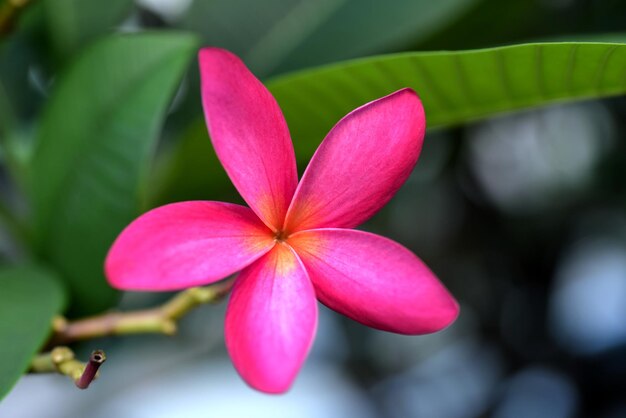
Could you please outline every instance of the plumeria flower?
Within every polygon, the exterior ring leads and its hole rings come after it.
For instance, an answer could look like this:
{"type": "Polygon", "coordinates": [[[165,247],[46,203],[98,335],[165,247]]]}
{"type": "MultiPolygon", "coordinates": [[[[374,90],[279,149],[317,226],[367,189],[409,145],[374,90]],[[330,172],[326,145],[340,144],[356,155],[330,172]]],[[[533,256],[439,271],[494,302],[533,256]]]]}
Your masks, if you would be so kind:
{"type": "Polygon", "coordinates": [[[272,95],[235,55],[221,49],[209,48],[199,51],[203,103],[208,130],[219,160],[249,207],[213,201],[195,201],[170,204],[147,212],[129,225],[115,241],[104,264],[110,285],[123,290],[169,291],[213,283],[239,271],[227,307],[225,323],[225,343],[237,371],[250,386],[270,394],[288,390],[311,348],[319,318],[316,298],[330,308],[368,326],[382,330],[411,335],[431,333],[447,327],[458,316],[458,304],[427,266],[406,248],[384,237],[352,229],[370,218],[387,203],[411,173],[421,151],[425,128],[425,116],[420,100],[412,89],[403,89],[358,108],[339,121],[318,148],[299,183],[295,157],[285,118],[272,95]]]}

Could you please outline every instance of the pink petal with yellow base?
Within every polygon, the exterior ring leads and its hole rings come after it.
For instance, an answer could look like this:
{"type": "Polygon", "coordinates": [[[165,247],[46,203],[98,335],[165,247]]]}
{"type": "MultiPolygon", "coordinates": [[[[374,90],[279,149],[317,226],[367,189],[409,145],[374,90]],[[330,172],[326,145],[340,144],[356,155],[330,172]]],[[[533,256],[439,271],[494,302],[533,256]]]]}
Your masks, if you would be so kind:
{"type": "Polygon", "coordinates": [[[126,290],[149,290],[153,291],[174,290],[212,283],[242,269],[269,251],[275,244],[270,231],[249,208],[228,203],[205,201],[194,201],[171,204],[149,211],[131,223],[118,237],[110,250],[105,263],[105,271],[110,284],[114,287],[126,290]]]}
{"type": "Polygon", "coordinates": [[[409,176],[416,163],[421,150],[425,129],[424,111],[418,96],[410,89],[403,89],[358,108],[346,116],[331,130],[314,155],[298,187],[288,212],[284,229],[291,232],[322,227],[336,227],[349,228],[357,226],[368,219],[387,203],[409,176]]]}
{"type": "Polygon", "coordinates": [[[259,80],[255,78],[238,57],[227,51],[215,48],[207,48],[200,51],[199,56],[202,96],[207,126],[217,155],[233,183],[243,198],[257,215],[273,230],[279,230],[298,182],[294,151],[287,125],[280,109],[274,98],[259,80]]]}
{"type": "Polygon", "coordinates": [[[227,309],[225,328],[226,346],[236,369],[245,381],[254,388],[269,393],[282,393],[290,387],[305,359],[311,347],[317,327],[317,304],[313,287],[302,264],[291,248],[283,244],[277,244],[275,248],[262,258],[241,272],[236,281],[227,309]]]}
{"type": "Polygon", "coordinates": [[[301,258],[314,285],[318,299],[332,309],[370,327],[403,334],[425,334],[441,330],[451,324],[457,317],[459,310],[458,304],[427,266],[412,253],[398,243],[377,235],[356,230],[336,229],[330,228],[298,232],[289,238],[289,242],[301,258]]]}

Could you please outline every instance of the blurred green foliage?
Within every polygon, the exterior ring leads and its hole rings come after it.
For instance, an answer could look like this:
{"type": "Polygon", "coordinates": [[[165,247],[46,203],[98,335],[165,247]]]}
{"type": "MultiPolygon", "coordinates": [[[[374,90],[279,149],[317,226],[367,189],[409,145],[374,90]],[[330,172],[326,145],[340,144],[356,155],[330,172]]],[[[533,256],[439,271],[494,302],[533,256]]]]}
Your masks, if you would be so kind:
{"type": "Polygon", "coordinates": [[[65,299],[63,289],[57,277],[51,272],[32,265],[20,265],[22,266],[0,268],[0,342],[0,387],[0,397],[9,391],[21,375],[28,367],[31,359],[51,331],[51,318],[55,315],[61,313],[65,299]]]}
{"type": "Polygon", "coordinates": [[[403,49],[426,38],[457,19],[482,0],[399,0],[383,3],[377,0],[323,0],[312,2],[297,0],[273,0],[261,2],[252,2],[244,0],[195,1],[190,11],[183,20],[182,27],[200,33],[206,42],[219,45],[238,54],[258,76],[262,76],[385,51],[403,49]]]}
{"type": "Polygon", "coordinates": [[[119,22],[127,16],[133,5],[132,0],[107,0],[105,7],[94,7],[94,2],[81,0],[44,0],[43,4],[47,28],[47,33],[55,55],[62,60],[68,59],[89,43],[116,26],[119,22]]]}
{"type": "Polygon", "coordinates": [[[103,277],[102,262],[110,245],[119,231],[135,217],[139,210],[141,177],[145,174],[166,110],[197,45],[194,36],[166,33],[133,35],[116,35],[101,41],[88,48],[59,79],[43,113],[32,164],[32,199],[35,216],[35,240],[43,258],[60,271],[71,291],[73,311],[83,314],[102,311],[115,302],[115,294],[103,277]]]}

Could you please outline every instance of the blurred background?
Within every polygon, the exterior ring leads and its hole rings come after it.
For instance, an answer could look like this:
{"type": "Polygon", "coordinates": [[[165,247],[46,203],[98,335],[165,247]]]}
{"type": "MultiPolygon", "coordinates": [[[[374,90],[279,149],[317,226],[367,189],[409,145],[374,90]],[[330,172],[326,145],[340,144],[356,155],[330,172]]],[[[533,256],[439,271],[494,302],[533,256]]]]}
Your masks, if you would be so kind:
{"type": "MultiPolygon", "coordinates": [[[[79,391],[63,376],[25,376],[0,404],[0,417],[342,417],[509,418],[626,417],[626,99],[620,97],[526,110],[446,129],[429,129],[419,165],[397,196],[363,228],[390,237],[418,253],[461,303],[461,316],[448,330],[429,336],[407,337],[372,330],[321,307],[320,325],[312,354],[289,394],[271,397],[250,390],[233,371],[222,338],[225,303],[200,308],[183,320],[177,337],[139,336],[105,339],[76,347],[83,356],[97,345],[109,354],[100,379],[87,391],[79,391]]],[[[262,80],[291,71],[367,55],[402,51],[457,50],[535,41],[569,40],[626,41],[626,3],[620,0],[490,0],[392,1],[390,6],[374,0],[271,0],[267,1],[219,0],[56,1],[34,0],[4,26],[0,49],[0,133],[13,137],[18,154],[28,155],[37,121],[58,76],[89,43],[108,33],[175,29],[197,33],[203,45],[226,47],[239,55],[262,80]]],[[[169,108],[154,161],[147,175],[144,209],[167,202],[194,199],[240,201],[233,188],[210,156],[210,144],[203,127],[196,64],[193,60],[169,108]],[[191,165],[178,158],[189,147],[197,158],[191,165]],[[189,171],[178,172],[180,164],[189,165],[189,171]]],[[[168,297],[161,294],[125,294],[120,301],[122,310],[153,306],[168,297]]],[[[2,197],[18,210],[29,211],[5,172],[2,197]]],[[[3,240],[2,258],[9,261],[20,257],[20,249],[9,240],[3,240]]],[[[294,137],[301,172],[310,157],[294,137]]],[[[83,97],[82,104],[88,107],[93,97],[83,97]]]]}

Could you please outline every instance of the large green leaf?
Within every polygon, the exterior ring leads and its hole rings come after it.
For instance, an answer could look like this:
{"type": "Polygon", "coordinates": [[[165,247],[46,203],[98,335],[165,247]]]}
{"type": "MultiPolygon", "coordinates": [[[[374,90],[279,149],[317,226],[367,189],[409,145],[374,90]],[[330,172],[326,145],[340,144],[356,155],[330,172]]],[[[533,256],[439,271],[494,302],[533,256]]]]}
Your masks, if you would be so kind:
{"type": "Polygon", "coordinates": [[[202,34],[205,40],[213,45],[229,49],[241,56],[257,75],[265,75],[385,51],[404,48],[448,25],[483,0],[397,0],[390,2],[382,2],[378,0],[268,0],[261,2],[251,2],[247,0],[213,0],[209,1],[195,1],[182,24],[184,28],[192,29],[202,34]]]}
{"type": "Polygon", "coordinates": [[[170,100],[196,47],[196,38],[184,34],[164,33],[149,33],[136,35],[114,35],[94,45],[85,52],[58,81],[42,119],[37,146],[32,163],[32,196],[35,209],[38,246],[43,256],[60,271],[70,287],[73,312],[94,312],[107,308],[115,299],[115,292],[107,285],[102,273],[103,261],[108,248],[116,236],[138,213],[140,179],[146,174],[147,164],[170,100]]]}
{"type": "Polygon", "coordinates": [[[572,43],[531,44],[458,52],[413,52],[360,59],[303,71],[274,79],[267,84],[283,110],[296,145],[302,153],[310,154],[333,125],[344,115],[360,105],[404,87],[411,87],[417,91],[424,103],[429,127],[456,125],[504,112],[544,105],[551,103],[609,96],[626,93],[626,44],[598,43],[572,43]]]}
{"type": "Polygon", "coordinates": [[[0,342],[0,399],[6,395],[18,379],[27,369],[33,356],[44,342],[51,329],[51,323],[53,316],[61,312],[64,300],[64,295],[60,284],[51,273],[33,266],[23,266],[19,267],[0,267],[0,342]]]}
{"type": "MultiPolygon", "coordinates": [[[[564,101],[608,96],[626,92],[626,45],[602,43],[544,43],[459,52],[417,52],[388,55],[350,61],[303,71],[270,80],[267,85],[278,100],[287,119],[301,169],[331,127],[343,116],[358,106],[404,87],[412,87],[418,92],[424,103],[429,127],[444,127],[491,116],[498,113],[564,101]]],[[[178,142],[174,160],[169,165],[158,202],[191,198],[215,198],[214,190],[223,190],[227,181],[210,146],[203,120],[198,119],[178,142]]]]}
{"type": "Polygon", "coordinates": [[[49,39],[57,53],[62,56],[67,57],[93,39],[114,29],[129,12],[133,4],[133,0],[108,0],[104,3],[100,0],[44,0],[44,7],[49,39]]]}

